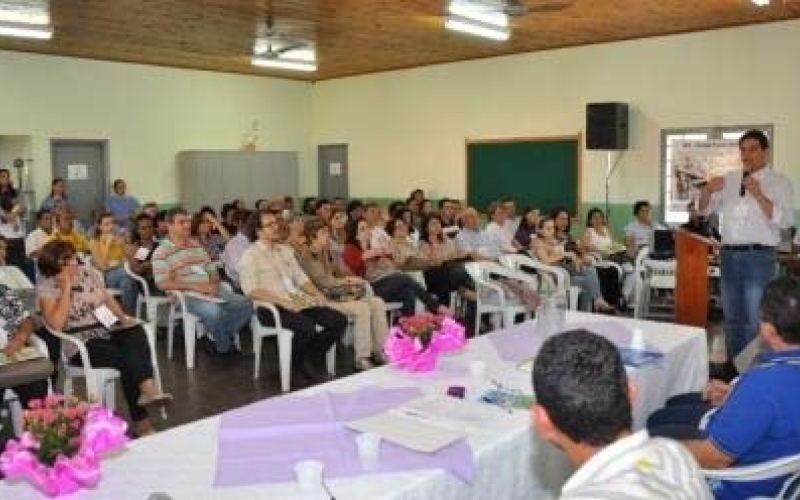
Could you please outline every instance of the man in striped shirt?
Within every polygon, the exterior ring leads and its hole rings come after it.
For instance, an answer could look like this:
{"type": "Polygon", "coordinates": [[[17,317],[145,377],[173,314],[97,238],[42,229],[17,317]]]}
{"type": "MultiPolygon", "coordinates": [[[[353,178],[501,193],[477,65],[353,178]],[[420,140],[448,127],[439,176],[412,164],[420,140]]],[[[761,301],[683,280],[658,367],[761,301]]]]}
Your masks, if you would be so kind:
{"type": "Polygon", "coordinates": [[[618,351],[610,341],[585,330],[574,330],[555,335],[545,342],[536,358],[533,374],[533,384],[537,402],[532,409],[535,426],[542,438],[563,450],[571,462],[579,468],[562,488],[561,499],[609,500],[628,499],[655,500],[703,500],[713,498],[693,456],[677,442],[662,438],[649,438],[646,431],[632,432],[631,400],[635,389],[628,383],[625,369],[618,351]]]}
{"type": "Polygon", "coordinates": [[[241,328],[250,320],[252,313],[252,304],[246,297],[234,293],[221,286],[216,266],[199,243],[190,237],[191,219],[187,212],[181,208],[175,208],[168,211],[166,218],[170,232],[153,254],[152,265],[154,280],[157,286],[164,291],[171,291],[175,290],[185,292],[186,305],[189,311],[200,318],[213,339],[216,354],[237,354],[238,350],[232,343],[241,328]]]}

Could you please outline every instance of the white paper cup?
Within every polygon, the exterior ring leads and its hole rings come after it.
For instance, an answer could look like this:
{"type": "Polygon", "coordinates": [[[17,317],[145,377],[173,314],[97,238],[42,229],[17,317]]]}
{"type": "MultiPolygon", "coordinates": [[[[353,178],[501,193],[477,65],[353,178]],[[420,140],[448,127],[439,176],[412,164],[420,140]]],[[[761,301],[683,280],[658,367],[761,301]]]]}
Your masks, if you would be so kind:
{"type": "Polygon", "coordinates": [[[321,462],[314,460],[305,460],[295,464],[294,469],[297,481],[302,492],[307,493],[314,492],[320,490],[322,485],[322,477],[324,466],[321,462]]]}
{"type": "Polygon", "coordinates": [[[646,344],[643,330],[640,328],[634,328],[632,334],[630,346],[631,349],[640,351],[646,349],[646,344]]]}
{"type": "Polygon", "coordinates": [[[367,432],[361,434],[356,437],[356,444],[360,461],[363,469],[368,471],[377,469],[380,453],[381,437],[374,433],[367,432]]]}
{"type": "Polygon", "coordinates": [[[485,362],[481,360],[477,360],[471,362],[469,366],[470,384],[474,386],[480,386],[484,384],[486,380],[486,375],[487,367],[485,362]]]}

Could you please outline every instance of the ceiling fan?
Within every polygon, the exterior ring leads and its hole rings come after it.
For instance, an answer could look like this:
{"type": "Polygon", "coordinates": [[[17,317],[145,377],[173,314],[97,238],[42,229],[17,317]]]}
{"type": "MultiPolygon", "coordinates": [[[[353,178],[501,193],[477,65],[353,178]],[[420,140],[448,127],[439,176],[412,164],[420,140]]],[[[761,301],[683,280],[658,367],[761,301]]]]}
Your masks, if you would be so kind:
{"type": "Polygon", "coordinates": [[[533,13],[543,13],[560,11],[570,7],[578,0],[562,0],[542,1],[520,0],[453,0],[453,3],[484,13],[493,13],[504,14],[510,17],[521,17],[533,13]]]}
{"type": "Polygon", "coordinates": [[[308,41],[293,37],[288,30],[280,30],[275,27],[274,19],[270,16],[265,21],[259,22],[256,32],[256,36],[253,47],[253,52],[255,56],[270,59],[278,59],[288,53],[300,51],[302,49],[313,52],[313,45],[308,41]]]}

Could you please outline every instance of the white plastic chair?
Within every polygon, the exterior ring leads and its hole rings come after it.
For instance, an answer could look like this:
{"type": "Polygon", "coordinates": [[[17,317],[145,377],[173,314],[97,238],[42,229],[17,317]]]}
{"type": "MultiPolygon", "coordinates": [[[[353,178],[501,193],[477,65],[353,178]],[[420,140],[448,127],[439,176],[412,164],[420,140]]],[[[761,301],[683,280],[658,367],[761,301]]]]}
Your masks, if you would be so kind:
{"type": "Polygon", "coordinates": [[[675,287],[676,260],[661,261],[648,259],[649,247],[643,246],[638,252],[635,260],[634,309],[634,317],[638,319],[647,317],[650,313],[652,294],[653,289],[659,290],[672,291],[675,287]]]}
{"type": "MultiPolygon", "coordinates": [[[[292,341],[294,333],[290,330],[282,326],[277,308],[269,302],[257,301],[254,305],[254,311],[251,321],[251,326],[255,358],[254,363],[254,379],[258,379],[260,375],[260,369],[262,345],[264,337],[277,337],[278,345],[279,367],[282,392],[289,392],[290,388],[292,356],[292,341]],[[274,326],[264,326],[258,318],[257,308],[262,308],[269,312],[272,316],[274,326]]],[[[331,376],[335,376],[336,345],[334,344],[326,354],[327,371],[331,376]]]]}
{"type": "MultiPolygon", "coordinates": [[[[111,410],[115,409],[115,392],[114,381],[120,377],[119,371],[112,368],[98,368],[92,367],[86,347],[84,342],[72,336],[56,330],[45,324],[49,332],[63,341],[71,343],[76,346],[82,362],[82,366],[76,366],[70,365],[69,360],[62,349],[62,362],[65,371],[64,396],[70,396],[73,391],[73,378],[82,377],[86,379],[87,394],[89,399],[100,403],[111,410]]],[[[142,326],[145,331],[151,355],[151,362],[153,369],[153,377],[156,388],[159,392],[163,392],[162,380],[155,348],[155,327],[149,323],[143,323],[142,326]]],[[[161,412],[162,418],[167,419],[166,409],[162,407],[161,412]]]]}
{"type": "Polygon", "coordinates": [[[800,496],[800,454],[794,455],[771,460],[763,463],[716,470],[703,470],[706,479],[724,481],[757,481],[777,478],[783,476],[788,475],[779,493],[773,498],[785,500],[797,500],[800,496]]]}
{"type": "Polygon", "coordinates": [[[76,347],[83,366],[70,365],[68,357],[62,349],[61,361],[64,367],[65,376],[63,392],[65,396],[71,396],[73,392],[73,378],[82,377],[86,379],[87,398],[91,401],[97,402],[114,411],[115,406],[115,394],[114,381],[120,377],[119,371],[112,368],[96,368],[92,367],[86,346],[83,341],[45,325],[48,331],[63,342],[72,344],[76,347]]]}
{"type": "MultiPolygon", "coordinates": [[[[178,320],[183,320],[184,347],[187,369],[194,369],[195,360],[196,340],[205,336],[209,333],[199,317],[193,314],[189,313],[186,304],[186,293],[176,290],[171,290],[169,293],[171,305],[168,320],[167,332],[168,350],[168,358],[172,359],[173,352],[174,334],[175,325],[178,320]]],[[[240,351],[241,349],[241,343],[238,332],[233,342],[240,351]]],[[[230,285],[225,282],[220,282],[220,286],[232,291],[230,285]]],[[[202,298],[197,294],[195,298],[202,298]]]]}
{"type": "Polygon", "coordinates": [[[493,262],[481,261],[466,263],[465,268],[474,281],[476,289],[476,320],[475,329],[476,335],[480,330],[480,322],[483,314],[490,314],[493,319],[493,326],[498,327],[508,327],[514,324],[515,319],[519,314],[529,318],[533,312],[524,304],[520,303],[516,297],[508,294],[501,284],[497,283],[492,276],[498,276],[522,282],[534,291],[538,289],[538,282],[531,275],[510,269],[493,262]],[[499,317],[499,322],[495,320],[499,317]]]}
{"type": "MultiPolygon", "coordinates": [[[[3,399],[7,402],[11,416],[13,431],[15,436],[20,436],[23,430],[23,419],[24,411],[16,393],[10,387],[4,390],[3,399]]],[[[46,343],[40,338],[34,334],[29,338],[30,344],[34,347],[47,358],[49,358],[49,351],[46,343]]],[[[47,379],[47,394],[52,393],[52,386],[50,376],[47,379]]],[[[6,331],[0,328],[0,335],[7,335],[6,331]]]]}
{"type": "Polygon", "coordinates": [[[12,289],[32,289],[34,286],[26,274],[22,270],[15,266],[9,265],[0,266],[0,283],[4,284],[12,289]]]}
{"type": "Polygon", "coordinates": [[[567,305],[570,310],[577,310],[578,306],[578,300],[580,293],[580,287],[575,287],[571,286],[571,279],[568,271],[562,267],[547,265],[529,256],[520,254],[507,254],[500,257],[501,264],[506,267],[522,273],[530,275],[525,269],[534,269],[540,273],[545,273],[555,279],[556,289],[555,294],[567,298],[567,305]]]}
{"type": "Polygon", "coordinates": [[[131,270],[130,264],[126,261],[124,264],[124,269],[127,274],[139,284],[140,288],[140,292],[137,298],[136,309],[136,316],[140,319],[149,321],[158,327],[158,311],[160,306],[165,306],[170,304],[170,298],[166,296],[157,296],[152,294],[148,283],[146,279],[131,270]]]}

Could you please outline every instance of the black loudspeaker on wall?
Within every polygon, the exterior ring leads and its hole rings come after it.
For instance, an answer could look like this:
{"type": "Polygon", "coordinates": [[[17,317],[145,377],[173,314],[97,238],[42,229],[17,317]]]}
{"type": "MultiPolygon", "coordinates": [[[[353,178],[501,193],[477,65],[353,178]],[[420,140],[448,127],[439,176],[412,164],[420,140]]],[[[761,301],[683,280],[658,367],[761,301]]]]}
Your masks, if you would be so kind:
{"type": "Polygon", "coordinates": [[[607,103],[593,103],[587,104],[586,117],[586,143],[588,149],[603,150],[623,150],[628,148],[628,103],[609,102],[607,103]]]}

